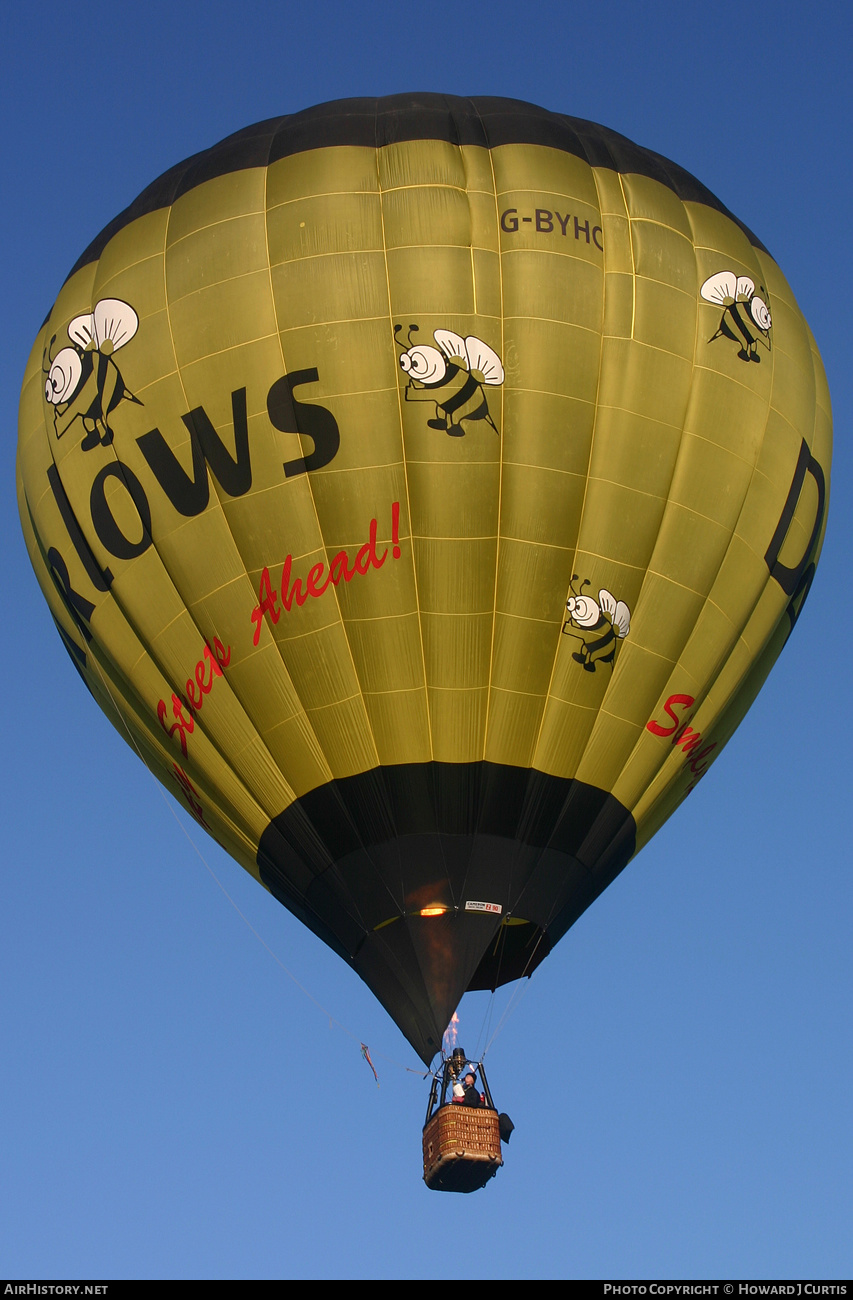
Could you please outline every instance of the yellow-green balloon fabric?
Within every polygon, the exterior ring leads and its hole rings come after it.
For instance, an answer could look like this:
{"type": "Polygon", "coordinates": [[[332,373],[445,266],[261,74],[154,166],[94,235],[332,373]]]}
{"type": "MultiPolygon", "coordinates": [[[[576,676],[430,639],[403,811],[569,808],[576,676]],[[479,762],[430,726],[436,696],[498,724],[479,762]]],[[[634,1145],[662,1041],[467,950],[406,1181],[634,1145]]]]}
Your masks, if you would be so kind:
{"type": "Polygon", "coordinates": [[[600,126],[511,100],[424,95],[342,101],[255,125],[170,170],[104,230],[71,271],[34,345],[22,389],[18,464],[19,508],[32,562],[65,645],[99,706],[200,825],[364,979],[427,1063],[462,993],[527,975],[705,774],[749,706],[792,628],[813,578],[827,511],[832,416],[817,347],[780,270],[763,245],[688,172],[600,126]]]}

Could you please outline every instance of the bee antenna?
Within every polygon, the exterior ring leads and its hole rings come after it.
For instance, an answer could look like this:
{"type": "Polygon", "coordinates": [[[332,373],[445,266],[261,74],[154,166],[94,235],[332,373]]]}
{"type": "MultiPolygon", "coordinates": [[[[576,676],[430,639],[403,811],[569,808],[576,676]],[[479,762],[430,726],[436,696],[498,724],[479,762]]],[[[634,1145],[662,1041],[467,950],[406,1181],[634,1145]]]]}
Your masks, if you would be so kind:
{"type": "Polygon", "coordinates": [[[50,364],[51,359],[50,354],[52,347],[56,340],[57,335],[54,334],[45,348],[43,354],[42,369],[43,373],[49,373],[49,366],[45,367],[45,357],[50,364]]]}
{"type": "Polygon", "coordinates": [[[588,579],[583,581],[581,585],[581,592],[585,586],[590,585],[590,580],[588,579]]]}
{"type": "Polygon", "coordinates": [[[396,345],[401,348],[402,351],[407,351],[402,341],[397,338],[399,331],[403,328],[402,324],[399,324],[394,327],[394,340],[396,345]]]}
{"type": "Polygon", "coordinates": [[[419,327],[413,323],[409,325],[409,345],[412,346],[412,332],[419,333],[419,327]]]}

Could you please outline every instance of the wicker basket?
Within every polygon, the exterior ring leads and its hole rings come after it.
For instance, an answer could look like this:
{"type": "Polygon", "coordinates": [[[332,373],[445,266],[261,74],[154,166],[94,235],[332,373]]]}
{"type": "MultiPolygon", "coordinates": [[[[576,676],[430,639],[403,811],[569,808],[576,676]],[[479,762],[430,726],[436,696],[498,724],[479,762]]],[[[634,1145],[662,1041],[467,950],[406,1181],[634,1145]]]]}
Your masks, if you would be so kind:
{"type": "Polygon", "coordinates": [[[498,1114],[494,1109],[449,1104],[438,1108],[423,1129],[424,1181],[431,1190],[469,1192],[481,1188],[493,1177],[502,1163],[498,1114]]]}

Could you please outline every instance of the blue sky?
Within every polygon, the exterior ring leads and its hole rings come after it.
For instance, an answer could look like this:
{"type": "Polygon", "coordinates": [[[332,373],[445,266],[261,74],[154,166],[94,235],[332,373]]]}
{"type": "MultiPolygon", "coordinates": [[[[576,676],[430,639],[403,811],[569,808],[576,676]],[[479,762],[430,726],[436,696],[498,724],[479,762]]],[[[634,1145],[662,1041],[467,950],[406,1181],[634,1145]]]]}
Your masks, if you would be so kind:
{"type": "MultiPolygon", "coordinates": [[[[49,1],[26,10],[5,5],[0,23],[4,136],[2,424],[6,431],[1,522],[4,674],[0,952],[0,1272],[19,1278],[419,1278],[842,1277],[851,1275],[851,856],[848,827],[851,618],[851,329],[850,7],[839,3],[744,5],[496,3],[476,6],[225,3],[65,6],[49,1]],[[828,373],[837,437],[827,543],[806,610],[750,716],[696,792],[517,994],[486,1058],[493,1094],[517,1125],[503,1171],[485,1191],[464,1199],[427,1193],[420,1179],[420,1131],[428,1093],[411,1050],[356,977],[182,815],[94,707],[63,650],[29,567],[13,500],[15,434],[20,380],[32,341],[68,270],[97,231],[166,167],[251,122],[338,97],[420,90],[513,96],[604,123],[690,169],[758,234],[782,267],[817,338],[828,373]],[[369,1043],[381,1087],[361,1060],[359,1041],[369,1043]]],[[[483,1048],[506,1012],[511,990],[462,1002],[460,1040],[471,1055],[483,1048]]]]}

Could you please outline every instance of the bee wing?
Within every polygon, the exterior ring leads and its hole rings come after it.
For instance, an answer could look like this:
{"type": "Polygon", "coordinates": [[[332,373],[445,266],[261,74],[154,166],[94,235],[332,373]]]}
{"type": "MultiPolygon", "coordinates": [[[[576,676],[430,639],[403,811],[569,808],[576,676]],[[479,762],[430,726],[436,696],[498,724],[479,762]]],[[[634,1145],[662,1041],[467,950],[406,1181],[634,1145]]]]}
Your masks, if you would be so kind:
{"type": "Polygon", "coordinates": [[[113,352],[119,349],[132,339],[137,331],[139,322],[135,310],[125,301],[114,299],[104,299],[97,303],[93,312],[94,336],[97,347],[101,350],[105,342],[111,342],[113,352]]]}
{"type": "Polygon", "coordinates": [[[617,601],[609,591],[602,589],[599,593],[599,603],[601,608],[607,615],[616,632],[618,637],[623,638],[627,635],[630,629],[630,612],[624,601],[617,601]]]}
{"type": "Polygon", "coordinates": [[[504,370],[500,359],[496,352],[481,340],[473,336],[468,336],[465,340],[465,345],[469,370],[479,370],[483,375],[483,382],[488,385],[501,385],[504,380],[504,370]]]}
{"type": "Polygon", "coordinates": [[[94,316],[90,313],[73,318],[68,327],[68,334],[70,339],[84,350],[88,345],[94,341],[95,335],[94,316]]]}
{"type": "Polygon", "coordinates": [[[465,345],[465,341],[461,336],[450,330],[439,329],[434,332],[435,341],[448,360],[458,360],[466,369],[468,364],[465,345]]]}
{"type": "Polygon", "coordinates": [[[736,299],[739,281],[732,271],[720,271],[707,279],[700,288],[700,295],[706,301],[722,306],[731,305],[736,299]]]}
{"type": "Polygon", "coordinates": [[[599,590],[599,604],[602,609],[612,621],[616,610],[617,602],[610,592],[605,589],[599,590]]]}
{"type": "Polygon", "coordinates": [[[736,288],[736,298],[740,301],[747,301],[753,295],[755,287],[754,282],[748,277],[742,276],[738,278],[736,288]]]}

